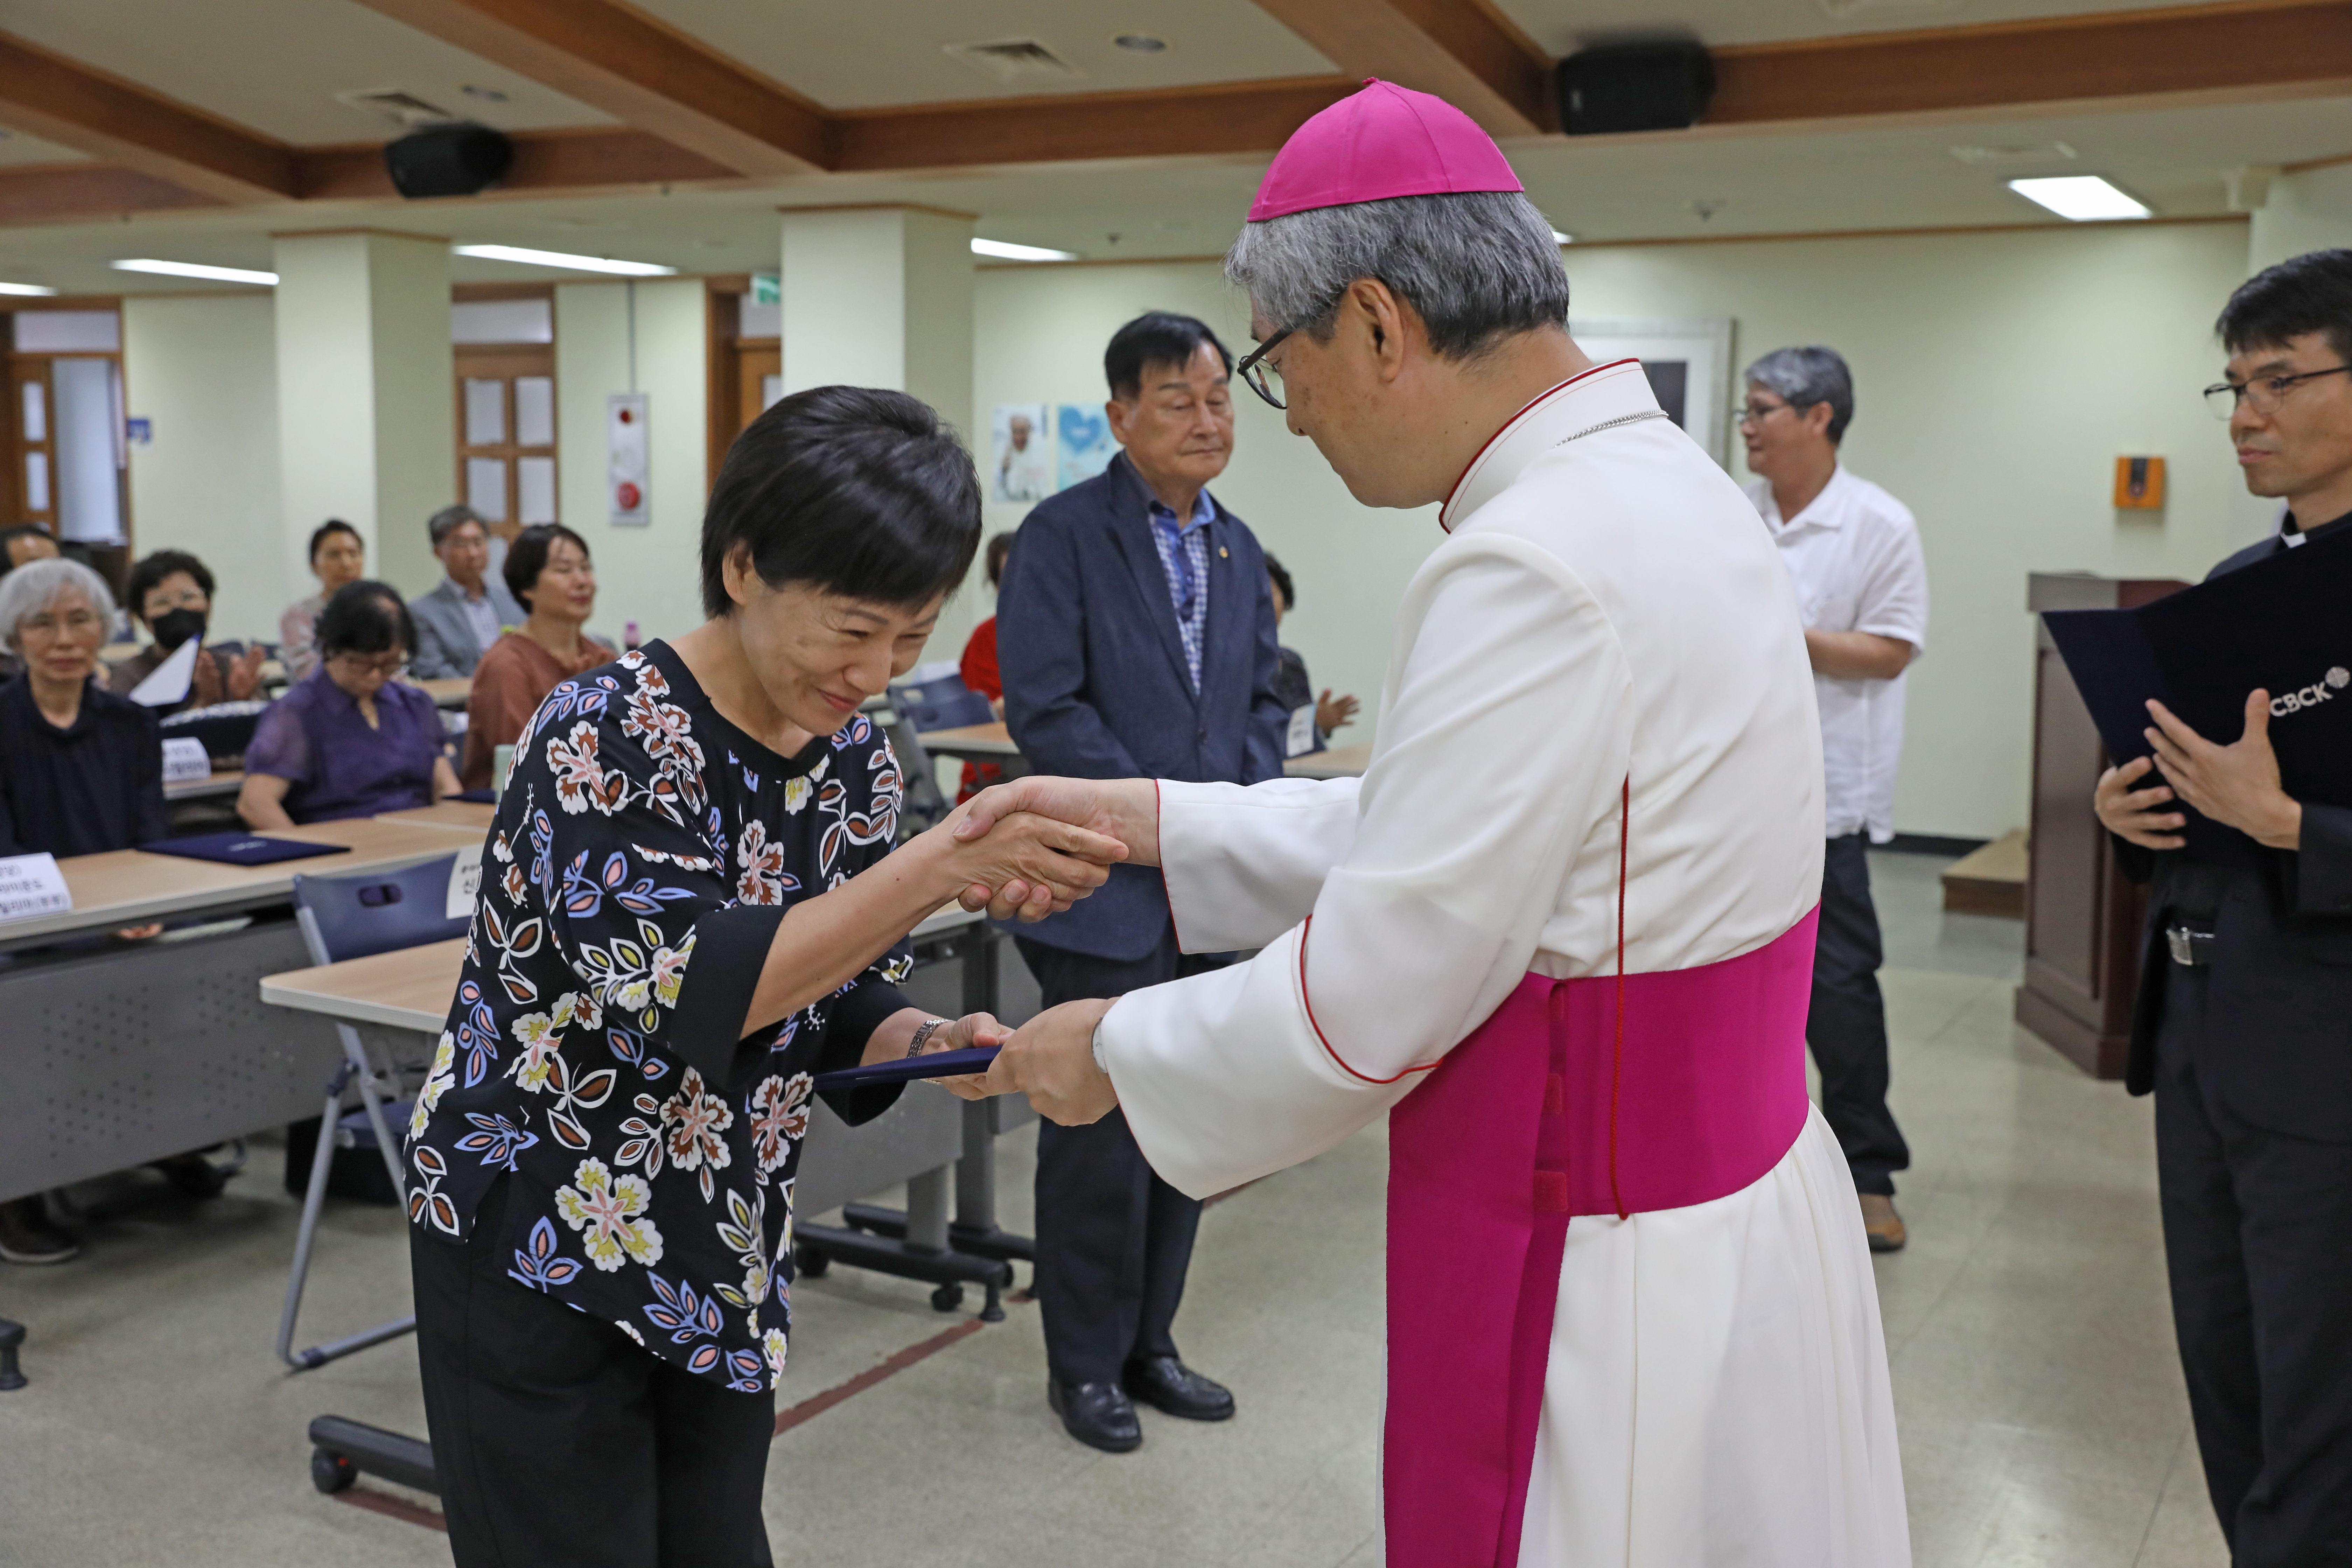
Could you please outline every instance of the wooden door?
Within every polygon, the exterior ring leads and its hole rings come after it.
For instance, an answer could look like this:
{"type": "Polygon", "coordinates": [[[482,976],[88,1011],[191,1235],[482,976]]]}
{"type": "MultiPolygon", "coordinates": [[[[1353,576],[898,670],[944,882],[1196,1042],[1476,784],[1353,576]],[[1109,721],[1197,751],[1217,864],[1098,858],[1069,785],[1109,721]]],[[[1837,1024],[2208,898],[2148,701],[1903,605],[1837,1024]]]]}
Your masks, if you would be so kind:
{"type": "Polygon", "coordinates": [[[740,342],[738,346],[738,405],[740,413],[736,429],[738,434],[782,396],[781,348],[777,340],[740,342]]]}
{"type": "Polygon", "coordinates": [[[456,351],[457,492],[498,533],[510,538],[523,525],[561,521],[557,457],[557,413],[551,345],[478,346],[460,345],[456,351]]]}
{"type": "Polygon", "coordinates": [[[9,465],[8,493],[15,503],[6,521],[37,522],[54,534],[58,531],[57,514],[54,392],[49,374],[50,361],[46,355],[18,355],[11,357],[9,420],[14,438],[13,459],[9,465]]]}

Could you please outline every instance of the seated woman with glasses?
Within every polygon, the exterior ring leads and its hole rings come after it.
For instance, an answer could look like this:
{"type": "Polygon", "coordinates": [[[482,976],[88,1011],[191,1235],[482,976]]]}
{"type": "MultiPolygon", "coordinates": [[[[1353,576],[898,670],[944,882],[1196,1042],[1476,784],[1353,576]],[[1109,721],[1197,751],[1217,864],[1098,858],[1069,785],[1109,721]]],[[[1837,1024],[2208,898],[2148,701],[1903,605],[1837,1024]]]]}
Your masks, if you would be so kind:
{"type": "Polygon", "coordinates": [[[443,729],[437,709],[424,690],[398,680],[415,644],[413,623],[396,591],[384,583],[363,580],[339,588],[315,621],[320,666],[264,713],[246,754],[246,779],[237,801],[238,815],[256,830],[424,806],[457,791],[456,777],[443,752],[443,729]]]}

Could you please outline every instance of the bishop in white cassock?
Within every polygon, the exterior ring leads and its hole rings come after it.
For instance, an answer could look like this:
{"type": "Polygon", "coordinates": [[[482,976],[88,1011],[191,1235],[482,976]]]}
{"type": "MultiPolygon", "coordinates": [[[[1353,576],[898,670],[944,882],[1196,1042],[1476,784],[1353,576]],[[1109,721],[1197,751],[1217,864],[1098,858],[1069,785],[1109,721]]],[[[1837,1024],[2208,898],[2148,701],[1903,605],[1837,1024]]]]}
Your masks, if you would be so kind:
{"type": "Polygon", "coordinates": [[[1311,1157],[1388,1113],[1391,1152],[1384,1516],[1391,1568],[1903,1568],[1908,1538],[1881,1329],[1857,1200],[1837,1145],[1805,1097],[1803,1030],[1822,856],[1822,754],[1798,611],[1770,541],[1732,480],[1662,414],[1637,362],[1592,365],[1566,335],[1567,289],[1551,234],[1490,140],[1443,101],[1377,82],[1304,126],[1271,167],[1228,271],[1251,295],[1262,351],[1243,371],[1371,505],[1443,504],[1444,539],[1404,591],[1370,768],[1361,781],[1209,784],[1024,780],[982,804],[969,832],[1015,805],[1094,820],[1163,868],[1178,937],[1188,952],[1262,948],[1246,964],[1040,1016],[962,1093],[1027,1091],[1047,1116],[1083,1122],[1118,1106],[1156,1171],[1202,1196],[1311,1157]]]}

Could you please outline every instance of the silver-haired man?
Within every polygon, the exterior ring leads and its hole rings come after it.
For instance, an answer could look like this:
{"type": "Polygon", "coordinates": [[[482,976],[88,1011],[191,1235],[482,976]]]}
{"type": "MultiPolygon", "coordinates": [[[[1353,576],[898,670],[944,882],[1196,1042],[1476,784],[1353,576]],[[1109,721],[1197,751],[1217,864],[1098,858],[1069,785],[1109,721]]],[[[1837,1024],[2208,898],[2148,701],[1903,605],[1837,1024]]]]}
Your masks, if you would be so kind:
{"type": "Polygon", "coordinates": [[[1894,1173],[1909,1166],[1908,1147],[1887,1105],[1890,1068],[1884,1005],[1877,979],[1883,947],[1870,889],[1867,846],[1893,839],[1893,794],[1902,742],[1905,671],[1924,647],[1929,607],[1926,565],[1913,514],[1885,489],[1854,475],[1840,462],[1840,444],[1855,411],[1851,372],[1842,356],[1822,346],[1775,350],[1747,367],[1739,424],[1753,479],[1748,488],[1796,588],[1819,707],[1825,769],[1825,853],[1818,947],[1807,1035],[1822,1079],[1822,1110],[1845,1154],[1873,1251],[1898,1251],[1907,1236],[1894,1205],[1894,1173]]]}
{"type": "Polygon", "coordinates": [[[1484,132],[1442,100],[1376,82],[1302,127],[1270,168],[1227,271],[1250,295],[1260,347],[1242,368],[1370,506],[1439,504],[1447,532],[1403,593],[1370,769],[1361,780],[1232,785],[1030,778],[983,795],[967,832],[1019,805],[1104,824],[1164,873],[1175,926],[1187,950],[1263,949],[1245,964],[1040,1015],[963,1093],[1022,1091],[1055,1121],[1087,1121],[1119,1106],[1147,1159],[1178,1189],[1209,1194],[1318,1153],[1387,1113],[1391,1152],[1385,1489],[1386,1557],[1395,1563],[1902,1568],[1909,1551],[1883,1342],[1860,1215],[1834,1139],[1805,1099],[1803,1030],[1821,880],[1822,760],[1804,639],[1771,546],[1734,483],[1661,412],[1637,362],[1594,365],[1567,334],[1568,290],[1551,229],[1484,132]]]}

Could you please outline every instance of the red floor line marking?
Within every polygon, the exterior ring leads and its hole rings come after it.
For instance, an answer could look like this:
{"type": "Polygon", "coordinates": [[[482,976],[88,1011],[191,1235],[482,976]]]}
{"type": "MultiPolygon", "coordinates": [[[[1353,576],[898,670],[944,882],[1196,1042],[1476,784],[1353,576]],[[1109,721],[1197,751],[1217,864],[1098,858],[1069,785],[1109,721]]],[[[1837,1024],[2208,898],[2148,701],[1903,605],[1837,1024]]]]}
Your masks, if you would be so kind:
{"type": "Polygon", "coordinates": [[[357,1486],[332,1495],[335,1500],[366,1510],[446,1533],[448,1528],[441,1512],[391,1495],[357,1486]]]}
{"type": "Polygon", "coordinates": [[[975,1332],[983,1326],[979,1318],[970,1318],[942,1332],[899,1352],[865,1372],[835,1387],[814,1395],[777,1414],[773,1435],[779,1436],[975,1332]]]}

